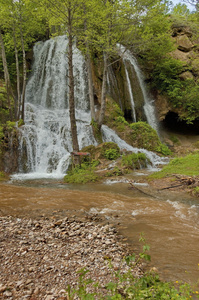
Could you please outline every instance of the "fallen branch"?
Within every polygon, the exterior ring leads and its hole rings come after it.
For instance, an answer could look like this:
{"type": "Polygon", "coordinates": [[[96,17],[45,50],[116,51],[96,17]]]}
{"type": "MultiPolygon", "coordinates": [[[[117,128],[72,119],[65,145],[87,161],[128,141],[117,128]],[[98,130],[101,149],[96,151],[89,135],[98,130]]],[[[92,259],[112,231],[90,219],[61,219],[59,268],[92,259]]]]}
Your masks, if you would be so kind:
{"type": "Polygon", "coordinates": [[[183,184],[177,184],[179,185],[171,186],[159,189],[157,190],[159,191],[167,189],[169,189],[177,187],[183,186],[183,184]]]}

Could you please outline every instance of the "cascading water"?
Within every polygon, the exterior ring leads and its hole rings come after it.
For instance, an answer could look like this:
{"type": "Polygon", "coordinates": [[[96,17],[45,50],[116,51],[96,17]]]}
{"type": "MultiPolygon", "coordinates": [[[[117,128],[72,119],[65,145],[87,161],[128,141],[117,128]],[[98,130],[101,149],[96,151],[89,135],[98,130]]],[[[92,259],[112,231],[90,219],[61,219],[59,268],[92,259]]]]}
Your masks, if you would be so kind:
{"type": "MultiPolygon", "coordinates": [[[[15,175],[13,179],[42,178],[59,178],[63,177],[67,170],[70,162],[70,152],[72,152],[72,141],[70,129],[70,125],[68,97],[68,79],[67,74],[68,70],[67,51],[68,42],[66,36],[62,36],[47,41],[37,43],[34,48],[34,62],[32,70],[32,74],[28,82],[26,90],[25,115],[25,125],[19,128],[21,133],[20,148],[20,174],[15,175]]],[[[83,57],[78,49],[74,48],[73,59],[74,68],[75,88],[76,117],[79,148],[89,145],[97,145],[92,131],[89,104],[87,74],[83,57]]],[[[117,143],[121,149],[126,149],[135,152],[144,152],[151,161],[154,166],[164,161],[152,152],[142,149],[142,150],[132,147],[120,139],[115,132],[106,126],[102,126],[102,133],[104,142],[112,141],[117,143]]]]}
{"type": "MultiPolygon", "coordinates": [[[[72,141],[70,129],[70,122],[68,104],[67,50],[68,42],[66,36],[62,36],[55,39],[37,43],[34,48],[34,62],[32,70],[32,74],[28,82],[26,92],[25,117],[25,125],[20,128],[21,132],[20,151],[21,149],[20,173],[27,173],[24,177],[63,177],[69,165],[70,152],[72,151],[72,141]]],[[[91,120],[89,108],[88,89],[87,85],[85,63],[83,57],[77,48],[73,52],[74,66],[75,90],[77,127],[78,135],[78,140],[80,148],[92,144],[97,144],[94,138],[90,124],[91,120]]]]}
{"type": "Polygon", "coordinates": [[[165,164],[168,163],[168,159],[164,157],[160,157],[154,153],[145,149],[135,148],[128,144],[123,140],[111,129],[105,125],[103,125],[101,131],[102,129],[102,133],[103,141],[106,142],[113,142],[117,144],[121,150],[126,149],[124,150],[131,151],[134,153],[144,153],[149,160],[152,164],[153,167],[156,167],[161,164],[165,164]]]}
{"type": "Polygon", "coordinates": [[[131,103],[132,107],[132,112],[134,121],[136,121],[135,103],[133,95],[133,87],[131,83],[130,78],[129,71],[127,67],[127,63],[131,63],[130,64],[134,71],[136,75],[139,86],[141,90],[142,96],[144,101],[144,105],[143,107],[144,111],[148,124],[158,132],[158,124],[156,119],[155,110],[153,103],[153,101],[148,93],[144,82],[144,78],[142,73],[135,58],[130,51],[125,48],[124,46],[120,45],[118,45],[119,51],[124,63],[126,76],[131,103]]]}

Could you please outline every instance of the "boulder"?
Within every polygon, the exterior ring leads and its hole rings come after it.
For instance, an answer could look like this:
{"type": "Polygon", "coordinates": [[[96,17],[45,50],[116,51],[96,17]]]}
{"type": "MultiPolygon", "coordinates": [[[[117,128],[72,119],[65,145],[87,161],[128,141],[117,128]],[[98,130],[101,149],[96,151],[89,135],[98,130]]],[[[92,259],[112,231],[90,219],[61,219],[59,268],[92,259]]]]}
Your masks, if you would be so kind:
{"type": "Polygon", "coordinates": [[[159,121],[163,121],[165,118],[167,114],[171,109],[170,105],[169,104],[166,96],[158,94],[157,98],[156,99],[156,106],[157,114],[159,121]]]}
{"type": "Polygon", "coordinates": [[[190,53],[192,52],[183,52],[177,49],[175,50],[170,53],[171,57],[175,59],[180,60],[186,65],[190,62],[190,53]]]}
{"type": "Polygon", "coordinates": [[[191,51],[194,46],[190,40],[187,35],[178,35],[176,38],[177,45],[179,50],[184,52],[188,52],[191,51]]]}
{"type": "Polygon", "coordinates": [[[182,73],[178,76],[183,80],[192,79],[194,79],[194,75],[189,71],[187,71],[182,73]]]}

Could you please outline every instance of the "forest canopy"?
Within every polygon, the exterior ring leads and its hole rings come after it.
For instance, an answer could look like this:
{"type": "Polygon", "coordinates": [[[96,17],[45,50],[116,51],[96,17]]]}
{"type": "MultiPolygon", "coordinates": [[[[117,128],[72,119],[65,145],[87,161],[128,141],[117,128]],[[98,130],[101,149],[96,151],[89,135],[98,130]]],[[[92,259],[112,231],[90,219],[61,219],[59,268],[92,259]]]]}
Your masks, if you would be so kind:
{"type": "MultiPolygon", "coordinates": [[[[193,34],[192,39],[195,46],[194,50],[197,55],[199,49],[198,43],[199,21],[198,0],[189,0],[175,6],[171,5],[171,1],[148,0],[41,0],[1,0],[0,5],[0,109],[1,121],[24,119],[24,105],[26,84],[30,67],[30,52],[35,42],[59,35],[65,34],[71,37],[71,43],[76,43],[88,59],[92,60],[95,53],[104,66],[104,85],[106,85],[105,79],[107,62],[115,55],[117,43],[125,45],[137,56],[141,64],[145,66],[145,70],[149,75],[149,83],[152,88],[167,96],[172,105],[181,109],[181,118],[189,123],[198,118],[199,101],[198,96],[199,92],[198,81],[194,80],[180,80],[178,75],[184,70],[189,68],[170,56],[170,53],[175,50],[176,46],[172,38],[173,26],[189,26],[193,34]],[[185,3],[192,3],[194,9],[190,12],[185,3]]],[[[101,112],[101,119],[99,123],[103,123],[104,106],[101,112]]],[[[106,91],[102,89],[102,98],[105,98],[106,91]]]]}

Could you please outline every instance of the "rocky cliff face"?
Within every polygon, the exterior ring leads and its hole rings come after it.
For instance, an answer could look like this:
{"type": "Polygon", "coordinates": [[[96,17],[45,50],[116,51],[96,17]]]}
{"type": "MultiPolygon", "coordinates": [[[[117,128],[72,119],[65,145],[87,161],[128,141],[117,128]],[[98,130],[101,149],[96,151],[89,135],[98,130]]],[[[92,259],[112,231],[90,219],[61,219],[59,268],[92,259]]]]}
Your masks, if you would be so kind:
{"type": "Polygon", "coordinates": [[[0,149],[0,171],[4,171],[7,173],[13,173],[18,171],[18,131],[14,129],[11,132],[7,131],[5,133],[3,140],[1,140],[0,149]]]}
{"type": "MultiPolygon", "coordinates": [[[[173,30],[172,39],[175,41],[176,49],[170,53],[171,57],[180,61],[183,62],[184,68],[183,73],[179,74],[179,78],[183,81],[189,79],[195,80],[196,85],[199,79],[199,45],[198,47],[199,41],[196,37],[194,37],[192,32],[190,28],[186,26],[182,25],[173,25],[173,30]]],[[[157,93],[156,100],[156,105],[159,121],[163,121],[169,113],[175,113],[177,116],[179,112],[179,107],[178,109],[172,106],[168,98],[164,95],[157,93]]]]}

